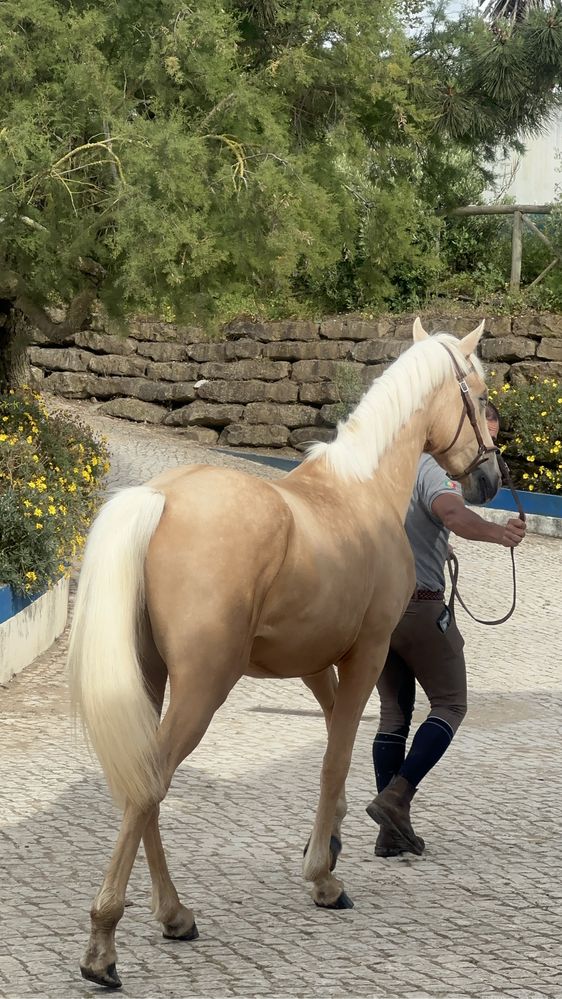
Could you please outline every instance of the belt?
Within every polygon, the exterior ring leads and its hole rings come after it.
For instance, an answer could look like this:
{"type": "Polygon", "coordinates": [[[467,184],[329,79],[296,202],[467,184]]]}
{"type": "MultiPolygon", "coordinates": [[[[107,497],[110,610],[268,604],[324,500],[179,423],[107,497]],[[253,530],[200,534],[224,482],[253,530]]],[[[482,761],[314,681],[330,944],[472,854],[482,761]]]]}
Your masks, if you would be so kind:
{"type": "Polygon", "coordinates": [[[412,596],[412,601],[422,601],[426,600],[433,601],[443,601],[445,595],[444,590],[438,590],[434,591],[429,589],[420,588],[415,590],[412,596]]]}

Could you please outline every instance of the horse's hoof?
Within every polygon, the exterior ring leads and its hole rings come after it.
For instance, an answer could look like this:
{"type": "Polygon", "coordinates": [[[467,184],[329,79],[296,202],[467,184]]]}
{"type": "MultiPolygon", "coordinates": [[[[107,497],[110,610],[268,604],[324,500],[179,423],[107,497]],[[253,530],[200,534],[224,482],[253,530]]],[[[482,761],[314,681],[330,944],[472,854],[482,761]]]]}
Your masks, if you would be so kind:
{"type": "Polygon", "coordinates": [[[82,978],[109,989],[118,989],[122,987],[122,983],[116,971],[116,966],[114,962],[99,972],[81,965],[80,967],[82,978]]]}
{"type": "Polygon", "coordinates": [[[186,932],[179,935],[174,935],[164,931],[162,935],[165,939],[177,941],[191,941],[199,938],[199,932],[196,923],[194,922],[191,928],[186,932]]]}
{"type": "Polygon", "coordinates": [[[334,910],[351,909],[354,907],[354,903],[344,890],[333,903],[325,905],[315,901],[315,905],[318,907],[334,910]]]}
{"type": "MultiPolygon", "coordinates": [[[[331,834],[330,841],[330,865],[329,869],[331,873],[335,868],[339,856],[342,850],[342,846],[341,842],[337,836],[331,834]]],[[[310,842],[310,838],[303,849],[303,856],[306,856],[310,842]]]]}

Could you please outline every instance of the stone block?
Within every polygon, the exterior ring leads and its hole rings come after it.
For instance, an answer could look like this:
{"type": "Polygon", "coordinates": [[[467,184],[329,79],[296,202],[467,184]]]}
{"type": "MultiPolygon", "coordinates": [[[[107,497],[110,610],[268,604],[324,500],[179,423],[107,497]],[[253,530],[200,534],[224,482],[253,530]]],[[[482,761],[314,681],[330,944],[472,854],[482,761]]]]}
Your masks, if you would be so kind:
{"type": "Polygon", "coordinates": [[[94,375],[86,373],[59,371],[54,372],[45,379],[42,386],[43,390],[66,397],[83,399],[94,396],[97,379],[94,375]]]}
{"type": "Polygon", "coordinates": [[[319,323],[309,320],[290,320],[266,322],[262,322],[241,318],[225,326],[224,332],[229,340],[235,340],[245,338],[257,341],[266,342],[290,340],[317,340],[319,336],[319,323]]]}
{"type": "Polygon", "coordinates": [[[541,359],[557,361],[562,361],[562,339],[543,339],[538,346],[536,356],[541,359]]]}
{"type": "Polygon", "coordinates": [[[197,426],[191,426],[184,429],[181,434],[182,438],[198,443],[205,446],[211,446],[217,443],[219,436],[219,432],[210,428],[197,426]]]}
{"type": "Polygon", "coordinates": [[[244,381],[204,380],[196,383],[196,393],[197,397],[205,400],[226,403],[244,403],[271,401],[272,402],[287,403],[296,401],[298,396],[298,386],[293,382],[286,379],[275,382],[263,382],[255,380],[244,381]]]}
{"type": "Polygon", "coordinates": [[[201,365],[200,373],[202,377],[210,379],[275,381],[289,377],[290,366],[287,362],[273,361],[264,358],[255,360],[249,359],[223,363],[217,362],[211,362],[201,365]]]}
{"type": "Polygon", "coordinates": [[[562,361],[546,361],[542,362],[538,361],[519,362],[510,367],[510,381],[514,384],[528,383],[537,379],[541,380],[545,378],[556,379],[562,381],[562,361]]]}
{"type": "Polygon", "coordinates": [[[543,339],[547,338],[562,339],[562,315],[544,312],[542,313],[527,313],[523,315],[513,317],[512,324],[513,334],[517,336],[532,337],[536,339],[543,339]]]}
{"type": "MultiPolygon", "coordinates": [[[[292,378],[299,383],[309,383],[323,381],[332,381],[337,383],[337,379],[343,374],[342,369],[346,363],[342,362],[327,360],[306,360],[294,362],[292,369],[292,378]]],[[[363,369],[363,365],[355,362],[352,367],[358,374],[363,369]]]]}
{"type": "Polygon", "coordinates": [[[312,407],[296,404],[283,405],[271,403],[251,403],[246,406],[244,413],[245,422],[253,424],[275,424],[285,426],[291,429],[299,427],[313,426],[318,423],[319,415],[318,410],[312,407]]]}
{"type": "Polygon", "coordinates": [[[108,333],[100,333],[93,330],[84,330],[75,334],[74,341],[77,346],[87,349],[95,353],[129,356],[137,351],[137,341],[130,338],[112,335],[108,333]]]}
{"type": "Polygon", "coordinates": [[[310,428],[306,427],[293,430],[290,434],[288,441],[289,445],[299,451],[305,451],[312,444],[319,442],[329,442],[335,438],[335,431],[325,427],[320,427],[310,428]]]}
{"type": "Polygon", "coordinates": [[[200,362],[218,361],[222,361],[226,360],[227,356],[226,352],[227,344],[223,342],[219,343],[202,342],[202,343],[189,344],[185,348],[190,359],[200,362]]]}
{"type": "Polygon", "coordinates": [[[286,446],[289,438],[289,431],[287,427],[274,425],[259,425],[244,423],[240,424],[231,424],[224,429],[219,439],[219,445],[237,447],[243,446],[258,447],[268,447],[273,448],[286,446]]]}
{"type": "Polygon", "coordinates": [[[510,370],[510,366],[507,363],[483,362],[483,366],[485,371],[487,388],[492,389],[499,389],[506,382],[508,374],[510,370]]]}
{"type": "Polygon", "coordinates": [[[200,373],[200,366],[193,362],[148,362],[146,369],[146,374],[148,378],[156,380],[184,382],[198,381],[200,373]]]}
{"type": "Polygon", "coordinates": [[[355,346],[353,353],[353,358],[358,361],[370,364],[384,360],[396,359],[402,353],[411,346],[407,341],[389,338],[381,340],[373,340],[360,343],[355,346]]]}
{"type": "Polygon", "coordinates": [[[328,381],[320,382],[306,383],[298,385],[298,393],[299,401],[306,403],[311,403],[321,405],[340,401],[340,393],[337,386],[333,383],[328,381]]]}
{"type": "Polygon", "coordinates": [[[135,340],[146,341],[169,342],[178,340],[178,329],[176,325],[147,317],[137,317],[130,320],[128,324],[128,335],[135,340]]]}
{"type": "Polygon", "coordinates": [[[485,319],[485,334],[494,337],[506,337],[512,335],[512,320],[510,316],[497,316],[495,317],[490,317],[485,319]]]}
{"type": "Polygon", "coordinates": [[[320,328],[320,337],[331,340],[351,340],[355,342],[359,341],[383,338],[392,333],[394,326],[394,321],[389,319],[370,319],[353,316],[346,317],[332,317],[322,321],[320,328]]]}
{"type": "Polygon", "coordinates": [[[94,354],[89,356],[88,365],[88,369],[96,374],[105,375],[119,375],[131,377],[142,376],[146,373],[147,363],[145,358],[135,356],[107,355],[98,355],[94,354]]]}
{"type": "Polygon", "coordinates": [[[511,362],[533,357],[536,351],[536,343],[531,339],[520,337],[511,336],[503,338],[492,338],[484,342],[481,349],[482,359],[489,361],[497,361],[511,362]]]}
{"type": "Polygon", "coordinates": [[[243,406],[208,402],[197,399],[189,405],[173,411],[166,416],[165,424],[172,426],[183,426],[198,425],[212,427],[223,427],[231,423],[235,423],[242,418],[244,410],[243,406]]]}
{"type": "Polygon", "coordinates": [[[188,360],[188,346],[178,343],[163,343],[147,341],[139,341],[137,351],[140,356],[146,357],[157,362],[162,362],[183,361],[188,360]]]}
{"type": "Polygon", "coordinates": [[[162,423],[167,413],[166,409],[160,406],[133,398],[115,398],[100,405],[98,411],[106,415],[133,421],[154,424],[158,424],[162,423]]]}
{"type": "MultiPolygon", "coordinates": [[[[145,384],[150,387],[147,391],[154,393],[151,397],[156,401],[175,403],[186,403],[191,402],[197,398],[195,384],[194,382],[182,382],[156,383],[147,381],[145,384]]],[[[145,398],[141,394],[140,398],[145,398]]],[[[147,393],[146,398],[149,397],[147,393]]]]}
{"type": "Polygon", "coordinates": [[[334,360],[351,359],[355,341],[348,341],[327,340],[323,341],[296,342],[292,341],[266,344],[263,350],[264,356],[269,358],[289,361],[325,359],[334,360]]]}
{"type": "Polygon", "coordinates": [[[344,421],[355,407],[353,404],[347,404],[340,402],[332,404],[324,405],[320,411],[321,422],[329,427],[336,427],[338,423],[344,421]]]}
{"type": "Polygon", "coordinates": [[[249,359],[257,359],[264,355],[264,345],[260,342],[244,338],[238,340],[230,341],[225,344],[225,359],[230,361],[234,360],[249,359]]]}
{"type": "Polygon", "coordinates": [[[30,346],[27,351],[29,359],[34,365],[51,370],[78,372],[87,370],[90,357],[85,351],[71,347],[65,348],[51,348],[35,346],[30,346]]]}

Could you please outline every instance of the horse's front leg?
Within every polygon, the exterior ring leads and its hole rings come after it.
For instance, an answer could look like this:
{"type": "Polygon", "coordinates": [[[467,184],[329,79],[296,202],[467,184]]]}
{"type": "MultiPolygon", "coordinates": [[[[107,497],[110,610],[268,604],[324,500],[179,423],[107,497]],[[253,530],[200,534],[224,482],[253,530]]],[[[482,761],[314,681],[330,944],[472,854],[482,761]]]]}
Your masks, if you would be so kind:
{"type": "Polygon", "coordinates": [[[343,883],[334,876],[330,870],[331,864],[330,842],[338,803],[342,795],[351,760],[357,729],[365,706],[383,667],[389,642],[387,638],[383,641],[360,639],[339,665],[339,681],[329,726],[328,741],[321,772],[320,795],[314,825],[304,860],[303,871],[305,879],[312,882],[312,897],[317,906],[328,908],[350,908],[354,905],[345,892],[343,883]]]}
{"type": "MultiPolygon", "coordinates": [[[[338,686],[338,681],[335,669],[332,665],[327,669],[314,675],[302,677],[303,682],[311,691],[322,709],[325,719],[328,734],[338,686]]],[[[330,871],[335,868],[342,846],[341,825],[347,813],[347,804],[344,784],[337,802],[330,840],[330,871]]],[[[304,851],[305,856],[309,846],[308,842],[304,851]]]]}

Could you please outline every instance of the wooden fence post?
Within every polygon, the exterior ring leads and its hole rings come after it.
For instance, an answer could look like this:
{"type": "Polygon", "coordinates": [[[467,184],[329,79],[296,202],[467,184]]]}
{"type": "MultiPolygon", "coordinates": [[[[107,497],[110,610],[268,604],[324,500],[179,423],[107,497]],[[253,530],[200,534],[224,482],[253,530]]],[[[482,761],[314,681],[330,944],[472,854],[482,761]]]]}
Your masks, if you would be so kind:
{"type": "Polygon", "coordinates": [[[521,211],[515,210],[513,213],[512,254],[510,289],[512,293],[518,293],[520,289],[522,257],[522,215],[521,211]]]}

